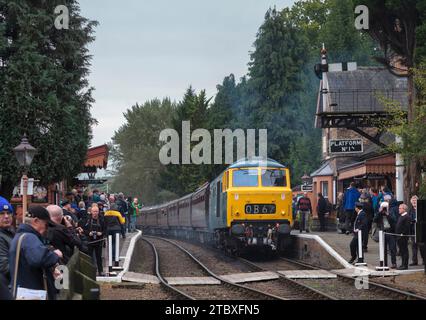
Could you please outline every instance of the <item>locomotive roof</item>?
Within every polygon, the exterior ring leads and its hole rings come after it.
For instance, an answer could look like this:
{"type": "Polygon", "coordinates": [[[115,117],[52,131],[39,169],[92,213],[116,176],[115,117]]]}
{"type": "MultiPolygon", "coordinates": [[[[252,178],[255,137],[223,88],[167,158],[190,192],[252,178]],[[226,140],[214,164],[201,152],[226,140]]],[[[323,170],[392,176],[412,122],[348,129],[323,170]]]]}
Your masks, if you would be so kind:
{"type": "Polygon", "coordinates": [[[267,158],[269,159],[265,160],[259,159],[253,159],[247,160],[249,159],[243,159],[236,162],[228,167],[228,169],[243,168],[259,167],[278,168],[285,168],[287,167],[283,165],[272,159],[267,158]]]}

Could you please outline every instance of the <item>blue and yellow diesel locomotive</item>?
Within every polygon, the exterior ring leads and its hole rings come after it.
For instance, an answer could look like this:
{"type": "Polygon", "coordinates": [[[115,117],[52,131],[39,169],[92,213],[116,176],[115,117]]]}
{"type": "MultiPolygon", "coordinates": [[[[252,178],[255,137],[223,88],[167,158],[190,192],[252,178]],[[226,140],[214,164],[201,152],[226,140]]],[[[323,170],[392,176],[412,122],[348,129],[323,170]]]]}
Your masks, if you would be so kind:
{"type": "Polygon", "coordinates": [[[229,166],[223,173],[210,183],[204,185],[193,193],[176,200],[161,205],[143,208],[137,224],[146,232],[157,234],[165,234],[188,239],[194,239],[204,243],[213,242],[219,247],[234,254],[238,254],[245,249],[252,247],[267,249],[274,251],[283,251],[288,246],[291,227],[293,223],[292,206],[292,193],[290,185],[290,176],[288,168],[271,159],[265,161],[253,159],[243,159],[229,166]]]}

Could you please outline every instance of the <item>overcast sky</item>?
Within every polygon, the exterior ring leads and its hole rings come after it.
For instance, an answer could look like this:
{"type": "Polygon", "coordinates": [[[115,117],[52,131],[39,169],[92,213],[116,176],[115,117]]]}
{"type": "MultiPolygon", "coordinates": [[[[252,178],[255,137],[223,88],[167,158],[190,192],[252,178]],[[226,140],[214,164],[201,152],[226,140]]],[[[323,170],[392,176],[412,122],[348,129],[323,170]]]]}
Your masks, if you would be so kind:
{"type": "Polygon", "coordinates": [[[232,73],[238,78],[246,74],[249,55],[258,29],[262,23],[267,9],[275,5],[278,9],[291,5],[294,0],[106,0],[80,0],[82,15],[100,23],[96,30],[96,41],[89,47],[93,58],[89,80],[91,86],[95,87],[94,97],[96,101],[92,109],[92,114],[99,122],[94,131],[93,147],[110,141],[114,133],[124,122],[123,112],[137,102],[142,103],[150,99],[168,97],[178,101],[190,84],[197,90],[206,89],[209,96],[216,95],[216,85],[221,83],[224,77],[232,73]]]}

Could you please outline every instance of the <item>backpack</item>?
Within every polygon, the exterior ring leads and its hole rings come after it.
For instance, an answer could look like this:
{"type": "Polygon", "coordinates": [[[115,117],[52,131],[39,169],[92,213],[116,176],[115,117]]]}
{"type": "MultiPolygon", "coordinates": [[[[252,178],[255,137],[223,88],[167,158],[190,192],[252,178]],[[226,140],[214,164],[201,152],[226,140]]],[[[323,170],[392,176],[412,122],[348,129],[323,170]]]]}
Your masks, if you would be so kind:
{"type": "Polygon", "coordinates": [[[325,201],[326,199],[326,208],[328,213],[331,213],[333,210],[333,206],[330,201],[326,198],[325,201]]]}

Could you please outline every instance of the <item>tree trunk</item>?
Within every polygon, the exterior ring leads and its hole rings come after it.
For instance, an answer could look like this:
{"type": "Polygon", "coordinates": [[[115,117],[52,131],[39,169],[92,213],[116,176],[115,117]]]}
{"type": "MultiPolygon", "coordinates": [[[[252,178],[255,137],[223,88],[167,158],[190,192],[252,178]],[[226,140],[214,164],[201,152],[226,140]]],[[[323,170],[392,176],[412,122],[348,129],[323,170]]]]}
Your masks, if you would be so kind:
{"type": "MultiPolygon", "coordinates": [[[[411,195],[418,195],[421,183],[421,170],[420,159],[415,155],[412,159],[404,159],[406,166],[405,172],[404,195],[404,202],[409,203],[411,195]]],[[[414,74],[410,69],[408,79],[408,115],[407,113],[408,123],[412,123],[416,116],[416,104],[415,100],[416,94],[414,79],[414,74]]]]}

